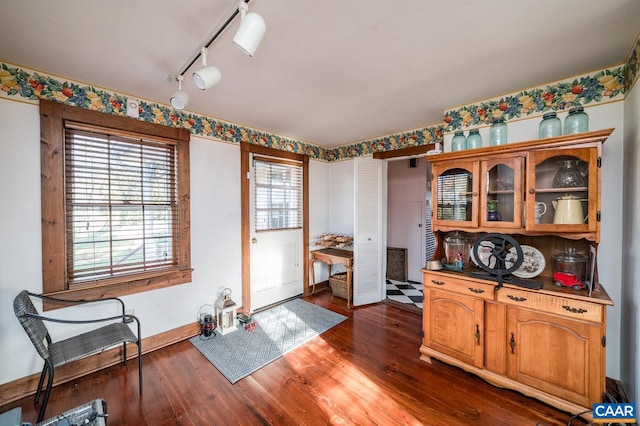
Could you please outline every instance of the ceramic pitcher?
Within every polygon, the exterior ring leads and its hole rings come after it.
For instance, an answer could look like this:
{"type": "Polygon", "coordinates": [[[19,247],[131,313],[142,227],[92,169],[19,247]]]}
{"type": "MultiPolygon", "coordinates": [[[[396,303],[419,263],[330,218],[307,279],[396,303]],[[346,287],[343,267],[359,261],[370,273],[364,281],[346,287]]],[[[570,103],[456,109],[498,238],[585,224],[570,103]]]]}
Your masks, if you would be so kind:
{"type": "Polygon", "coordinates": [[[584,215],[580,198],[570,195],[566,195],[551,202],[555,211],[553,221],[554,224],[580,224],[585,222],[586,218],[584,215]]]}

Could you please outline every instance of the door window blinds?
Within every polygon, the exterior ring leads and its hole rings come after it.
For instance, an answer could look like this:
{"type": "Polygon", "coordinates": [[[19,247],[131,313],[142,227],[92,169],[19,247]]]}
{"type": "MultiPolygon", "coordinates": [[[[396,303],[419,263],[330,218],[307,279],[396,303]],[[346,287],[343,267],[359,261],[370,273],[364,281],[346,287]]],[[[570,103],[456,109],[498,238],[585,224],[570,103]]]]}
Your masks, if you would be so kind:
{"type": "Polygon", "coordinates": [[[254,157],[255,199],[255,231],[261,231],[302,228],[303,224],[303,214],[302,210],[303,204],[302,165],[292,162],[258,157],[254,157]]]}

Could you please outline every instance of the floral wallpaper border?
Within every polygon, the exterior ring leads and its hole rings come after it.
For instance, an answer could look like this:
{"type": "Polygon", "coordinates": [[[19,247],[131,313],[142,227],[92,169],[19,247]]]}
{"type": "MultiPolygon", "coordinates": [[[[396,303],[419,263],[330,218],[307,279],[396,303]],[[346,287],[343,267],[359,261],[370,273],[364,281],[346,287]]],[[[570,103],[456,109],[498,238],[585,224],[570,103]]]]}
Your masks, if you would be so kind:
{"type": "Polygon", "coordinates": [[[448,133],[458,130],[479,126],[490,125],[497,119],[502,118],[506,121],[522,118],[536,117],[548,111],[560,111],[568,109],[574,106],[594,104],[611,101],[620,98],[624,98],[625,90],[625,65],[606,69],[597,72],[528,89],[503,96],[445,111],[444,116],[444,132],[448,133]]]}
{"type": "Polygon", "coordinates": [[[443,129],[443,125],[435,125],[414,130],[371,139],[330,149],[328,149],[326,161],[335,161],[372,154],[375,152],[382,152],[442,142],[443,129]]]}
{"type": "MultiPolygon", "coordinates": [[[[590,105],[623,98],[640,76],[640,34],[624,64],[595,72],[522,91],[445,111],[443,123],[331,148],[327,148],[295,140],[206,116],[182,111],[177,111],[167,105],[141,100],[139,110],[141,120],[164,125],[189,129],[192,134],[238,144],[242,141],[289,152],[309,155],[313,159],[332,162],[386,151],[443,142],[443,134],[466,128],[491,124],[496,118],[515,119],[536,117],[547,111],[564,110],[577,105],[590,105]]],[[[26,99],[34,102],[40,99],[47,99],[102,112],[126,116],[126,96],[110,91],[65,80],[19,67],[0,61],[0,96],[26,99]]]]}
{"type": "Polygon", "coordinates": [[[628,92],[632,88],[634,84],[638,79],[640,75],[640,64],[639,60],[640,54],[640,33],[633,47],[625,63],[625,91],[628,92]]]}
{"type": "MultiPolygon", "coordinates": [[[[66,80],[61,80],[52,76],[0,62],[0,96],[20,98],[35,102],[39,99],[46,99],[60,102],[69,105],[116,115],[126,116],[126,96],[110,91],[66,80]]],[[[326,148],[306,143],[198,114],[176,110],[166,105],[140,100],[139,105],[140,120],[163,125],[189,129],[193,135],[214,138],[231,143],[238,144],[242,141],[299,154],[307,154],[313,159],[324,160],[328,154],[326,148]]]]}
{"type": "Polygon", "coordinates": [[[528,89],[501,97],[463,106],[445,111],[444,118],[443,132],[448,133],[476,126],[489,125],[497,118],[503,118],[508,121],[516,118],[541,116],[548,111],[560,111],[579,105],[589,105],[623,99],[640,77],[640,35],[639,33],[623,65],[605,69],[592,73],[528,89]]]}

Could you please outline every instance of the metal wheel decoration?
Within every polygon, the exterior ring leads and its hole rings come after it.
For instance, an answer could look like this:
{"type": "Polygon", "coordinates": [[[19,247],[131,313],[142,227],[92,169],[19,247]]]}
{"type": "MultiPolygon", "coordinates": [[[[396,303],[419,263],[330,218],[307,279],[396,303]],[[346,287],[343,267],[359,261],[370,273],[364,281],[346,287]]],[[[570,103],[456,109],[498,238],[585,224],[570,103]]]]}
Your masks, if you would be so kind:
{"type": "Polygon", "coordinates": [[[503,278],[515,271],[521,266],[524,257],[522,249],[519,243],[512,237],[508,235],[495,233],[490,233],[482,236],[477,239],[472,250],[472,254],[478,266],[495,278],[498,283],[498,287],[502,287],[503,278]],[[515,248],[516,255],[515,260],[510,249],[515,248]]]}

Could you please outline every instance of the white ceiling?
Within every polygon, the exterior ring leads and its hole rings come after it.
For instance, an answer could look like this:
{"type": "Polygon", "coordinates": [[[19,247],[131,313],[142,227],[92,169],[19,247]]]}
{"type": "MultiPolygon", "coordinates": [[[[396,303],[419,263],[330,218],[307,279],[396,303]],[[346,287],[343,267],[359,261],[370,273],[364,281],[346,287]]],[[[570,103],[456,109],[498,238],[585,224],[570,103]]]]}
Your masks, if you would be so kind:
{"type": "MultiPolygon", "coordinates": [[[[208,63],[222,70],[222,82],[205,92],[196,89],[189,76],[201,66],[199,61],[186,74],[183,88],[192,96],[187,110],[310,143],[330,147],[441,123],[445,109],[623,63],[640,31],[640,0],[488,0],[484,1],[464,0],[433,1],[421,0],[251,0],[249,9],[262,15],[267,25],[267,34],[253,58],[244,54],[230,41],[240,22],[238,17],[210,48],[208,63]]],[[[238,5],[236,0],[193,0],[182,2],[163,0],[48,0],[4,0],[0,20],[0,60],[164,104],[178,85],[168,78],[184,69],[238,5]]]]}

